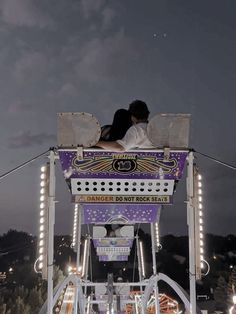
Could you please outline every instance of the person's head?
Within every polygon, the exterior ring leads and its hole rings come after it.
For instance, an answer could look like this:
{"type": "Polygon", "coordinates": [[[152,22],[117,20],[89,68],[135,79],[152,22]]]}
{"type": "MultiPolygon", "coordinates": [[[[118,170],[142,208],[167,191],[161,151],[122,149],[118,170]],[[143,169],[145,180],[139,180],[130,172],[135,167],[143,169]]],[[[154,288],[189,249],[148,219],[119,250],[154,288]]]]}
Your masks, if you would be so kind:
{"type": "Polygon", "coordinates": [[[118,140],[123,138],[126,132],[132,125],[131,115],[129,111],[125,109],[119,109],[115,112],[114,116],[110,132],[109,140],[113,141],[114,140],[118,140]]]}
{"type": "Polygon", "coordinates": [[[132,120],[134,123],[139,122],[145,122],[148,120],[149,114],[150,113],[148,109],[147,105],[144,101],[138,100],[136,100],[131,103],[130,103],[129,107],[129,111],[131,115],[132,120]]]}

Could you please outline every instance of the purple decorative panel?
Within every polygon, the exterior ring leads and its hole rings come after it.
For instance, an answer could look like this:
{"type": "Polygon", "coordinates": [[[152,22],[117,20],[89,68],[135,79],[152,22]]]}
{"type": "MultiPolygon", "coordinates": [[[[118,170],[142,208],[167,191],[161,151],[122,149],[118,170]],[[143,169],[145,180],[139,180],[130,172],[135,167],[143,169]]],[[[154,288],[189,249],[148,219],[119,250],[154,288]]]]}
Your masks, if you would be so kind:
{"type": "Polygon", "coordinates": [[[147,223],[156,222],[158,218],[158,212],[160,209],[161,205],[147,204],[113,204],[82,204],[83,214],[83,224],[110,224],[114,223],[126,224],[143,223],[147,223]]]}
{"type": "Polygon", "coordinates": [[[114,261],[128,261],[128,256],[126,255],[120,255],[114,256],[102,255],[104,256],[99,256],[99,261],[105,262],[114,261]]]}
{"type": "Polygon", "coordinates": [[[113,238],[105,238],[97,239],[93,239],[93,243],[95,248],[100,247],[132,247],[133,241],[132,239],[122,238],[118,237],[120,238],[111,237],[113,238]]]}
{"type": "Polygon", "coordinates": [[[78,178],[92,178],[141,179],[170,179],[179,180],[182,175],[188,151],[171,151],[168,160],[164,160],[164,151],[147,151],[141,152],[139,151],[135,152],[135,151],[123,153],[117,153],[100,150],[84,150],[83,155],[83,160],[77,158],[77,150],[58,150],[61,164],[65,179],[78,178]]]}

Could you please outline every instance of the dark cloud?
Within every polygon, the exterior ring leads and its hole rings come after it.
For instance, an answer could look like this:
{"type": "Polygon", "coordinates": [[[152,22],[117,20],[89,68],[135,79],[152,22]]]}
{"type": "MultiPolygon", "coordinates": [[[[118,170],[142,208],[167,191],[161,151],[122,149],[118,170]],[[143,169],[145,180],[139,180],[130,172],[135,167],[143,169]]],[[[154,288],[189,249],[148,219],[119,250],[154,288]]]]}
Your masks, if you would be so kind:
{"type": "Polygon", "coordinates": [[[35,1],[27,0],[20,0],[22,1],[14,0],[2,0],[0,3],[0,7],[2,18],[6,23],[16,26],[39,27],[39,28],[52,27],[54,23],[53,22],[46,12],[44,12],[37,6],[35,1]]]}
{"type": "MultiPolygon", "coordinates": [[[[150,0],[147,5],[143,0],[118,2],[114,0],[40,0],[0,0],[0,117],[2,150],[1,154],[2,166],[6,169],[23,161],[40,149],[39,145],[55,143],[56,119],[57,112],[89,112],[95,115],[101,124],[111,123],[114,112],[119,108],[127,108],[129,102],[136,98],[144,99],[148,104],[152,116],[158,112],[192,113],[192,138],[189,145],[198,150],[234,164],[236,153],[234,142],[236,109],[235,104],[236,93],[235,82],[236,64],[234,60],[236,52],[235,37],[236,21],[234,17],[235,1],[230,0],[226,6],[220,0],[208,1],[181,1],[181,6],[175,1],[162,1],[150,0]],[[26,132],[17,133],[19,130],[31,130],[26,132]]],[[[222,234],[234,231],[235,183],[234,172],[196,158],[206,182],[204,193],[209,221],[207,232],[216,232],[222,234]],[[217,222],[217,214],[224,216],[226,206],[228,211],[227,219],[217,222]]],[[[169,207],[163,213],[161,224],[171,232],[186,232],[184,216],[185,210],[179,211],[169,207]]],[[[35,178],[39,168],[34,164],[27,172],[21,171],[18,178],[11,177],[16,184],[23,187],[22,182],[27,183],[29,178],[35,178]]],[[[28,218],[32,213],[32,204],[37,204],[37,182],[35,189],[25,201],[31,204],[19,204],[19,210],[12,206],[12,212],[28,209],[28,218]]],[[[179,200],[175,198],[174,206],[183,209],[185,196],[179,185],[176,195],[180,195],[179,200]]],[[[8,218],[8,222],[0,223],[0,228],[6,231],[12,223],[8,218]]],[[[6,198],[6,209],[10,198],[11,185],[4,194],[6,198]]],[[[64,222],[57,228],[61,232],[70,232],[64,226],[64,222]]],[[[17,187],[14,196],[18,199],[27,192],[19,194],[17,187]]],[[[60,194],[67,193],[63,182],[60,194]]],[[[28,227],[29,232],[35,232],[32,227],[28,227]]]]}
{"type": "Polygon", "coordinates": [[[41,145],[45,143],[52,142],[56,143],[55,142],[56,140],[56,136],[54,135],[49,134],[45,133],[34,134],[34,135],[29,131],[24,131],[26,132],[21,132],[20,134],[10,137],[9,140],[8,147],[14,149],[29,147],[37,145],[41,145]]]}
{"type": "Polygon", "coordinates": [[[24,113],[29,111],[33,108],[32,107],[30,104],[20,101],[12,103],[8,106],[8,113],[11,114],[15,114],[24,113]]]}
{"type": "Polygon", "coordinates": [[[106,1],[107,0],[95,0],[97,1],[89,0],[81,0],[80,3],[82,11],[83,14],[85,18],[89,18],[95,13],[100,12],[102,8],[106,1]]]}

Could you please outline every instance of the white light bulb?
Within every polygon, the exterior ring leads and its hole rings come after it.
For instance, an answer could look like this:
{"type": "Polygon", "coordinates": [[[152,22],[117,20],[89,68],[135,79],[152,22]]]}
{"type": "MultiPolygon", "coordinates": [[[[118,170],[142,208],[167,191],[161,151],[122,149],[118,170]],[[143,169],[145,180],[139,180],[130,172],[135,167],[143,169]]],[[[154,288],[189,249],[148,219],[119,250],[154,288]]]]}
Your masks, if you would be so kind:
{"type": "Polygon", "coordinates": [[[43,268],[43,264],[44,263],[40,262],[38,267],[40,268],[38,269],[42,269],[43,268]]]}
{"type": "Polygon", "coordinates": [[[46,167],[44,166],[41,167],[41,172],[45,172],[46,171],[46,167]]]}
{"type": "Polygon", "coordinates": [[[45,189],[43,188],[40,189],[40,194],[44,194],[45,193],[45,189]]]}
{"type": "Polygon", "coordinates": [[[45,182],[43,181],[41,181],[40,186],[43,187],[45,186],[45,182]]]}

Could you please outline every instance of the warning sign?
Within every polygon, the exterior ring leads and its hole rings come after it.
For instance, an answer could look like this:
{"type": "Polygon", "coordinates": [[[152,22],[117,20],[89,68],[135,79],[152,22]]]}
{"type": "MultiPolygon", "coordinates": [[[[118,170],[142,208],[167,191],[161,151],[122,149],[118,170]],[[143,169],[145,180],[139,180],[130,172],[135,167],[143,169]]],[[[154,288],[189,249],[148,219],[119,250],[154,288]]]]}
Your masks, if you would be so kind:
{"type": "Polygon", "coordinates": [[[75,198],[75,202],[78,203],[150,203],[159,204],[166,203],[166,204],[170,203],[170,196],[144,196],[146,195],[140,196],[128,196],[130,195],[125,196],[105,195],[76,195],[75,198]]]}

